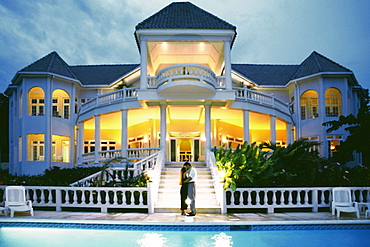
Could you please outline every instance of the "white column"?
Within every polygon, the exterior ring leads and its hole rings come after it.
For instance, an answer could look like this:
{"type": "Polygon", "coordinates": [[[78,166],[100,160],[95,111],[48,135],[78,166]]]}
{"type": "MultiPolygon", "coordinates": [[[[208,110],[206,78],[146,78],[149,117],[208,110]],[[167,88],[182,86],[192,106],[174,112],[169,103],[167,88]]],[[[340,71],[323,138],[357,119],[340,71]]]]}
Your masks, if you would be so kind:
{"type": "Polygon", "coordinates": [[[286,123],[286,145],[290,144],[291,142],[292,144],[292,134],[291,127],[291,123],[287,122],[289,123],[286,123]]]}
{"type": "Polygon", "coordinates": [[[147,85],[147,74],[148,76],[147,69],[147,44],[146,39],[141,39],[140,42],[140,61],[141,65],[140,80],[140,88],[142,89],[146,89],[147,85]]]}
{"type": "MultiPolygon", "coordinates": [[[[29,103],[28,92],[26,89],[26,79],[23,78],[21,87],[22,89],[22,105],[20,105],[21,111],[22,111],[21,116],[21,121],[22,127],[21,131],[22,139],[22,160],[21,165],[17,166],[17,168],[15,172],[19,175],[23,175],[24,171],[25,171],[24,167],[28,160],[28,155],[27,157],[28,151],[28,139],[27,130],[26,128],[27,124],[25,120],[27,115],[28,115],[28,110],[27,108],[29,103]]],[[[17,123],[18,116],[16,115],[15,123],[17,123]]],[[[45,100],[47,96],[45,93],[45,100]]]]}
{"type": "Polygon", "coordinates": [[[121,109],[121,157],[127,157],[128,138],[128,122],[127,113],[127,109],[121,109]]]}
{"type": "Polygon", "coordinates": [[[156,132],[157,134],[156,127],[156,119],[150,119],[151,132],[150,133],[150,142],[151,146],[149,147],[157,147],[157,137],[156,132]]]}
{"type": "Polygon", "coordinates": [[[69,122],[71,132],[70,133],[70,144],[69,148],[70,160],[71,167],[75,164],[76,164],[77,161],[75,157],[78,157],[75,152],[77,152],[77,151],[74,146],[76,142],[75,143],[75,139],[77,139],[76,130],[77,132],[78,127],[76,128],[75,124],[77,115],[75,111],[76,107],[75,94],[75,87],[73,83],[71,83],[71,91],[70,106],[70,110],[69,114],[70,124],[69,122]]]}
{"type": "Polygon", "coordinates": [[[166,154],[166,142],[167,134],[166,117],[166,113],[167,107],[166,109],[166,104],[160,104],[160,147],[162,151],[163,149],[165,153],[165,157],[167,157],[166,154]]]}
{"type": "Polygon", "coordinates": [[[95,164],[99,163],[99,159],[100,143],[101,142],[100,138],[100,115],[96,115],[94,116],[95,124],[95,128],[94,132],[95,142],[94,162],[95,164]]]}
{"type": "Polygon", "coordinates": [[[225,78],[226,90],[232,90],[232,86],[231,71],[231,53],[230,44],[231,46],[230,40],[225,40],[224,45],[224,51],[225,69],[225,78]]]}
{"type": "Polygon", "coordinates": [[[249,115],[250,111],[248,110],[243,110],[243,124],[244,128],[243,132],[244,136],[243,139],[244,137],[244,142],[248,142],[246,143],[250,144],[250,119],[249,115]]]}
{"type": "MultiPolygon", "coordinates": [[[[351,113],[351,109],[349,103],[348,105],[349,98],[348,100],[347,95],[349,94],[345,93],[349,91],[348,83],[348,79],[343,79],[344,81],[344,89],[342,93],[341,91],[341,101],[342,115],[346,116],[350,114],[351,113]],[[344,100],[345,99],[347,100],[344,100]]],[[[351,101],[349,101],[353,104],[352,91],[351,92],[349,97],[351,97],[351,101]]]]}
{"type": "Polygon", "coordinates": [[[46,163],[47,168],[51,168],[52,166],[52,97],[53,89],[52,91],[53,83],[53,79],[47,78],[48,81],[46,87],[45,97],[44,101],[46,125],[46,129],[44,133],[44,160],[45,160],[47,164],[46,163]]]}
{"type": "MultiPolygon", "coordinates": [[[[325,94],[324,83],[324,79],[321,77],[319,80],[318,100],[319,122],[324,124],[326,116],[325,111],[325,94]]],[[[318,128],[321,129],[319,139],[322,143],[322,148],[321,152],[322,156],[327,157],[328,157],[328,146],[326,138],[326,127],[321,124],[319,124],[318,128]]]]}
{"type": "Polygon", "coordinates": [[[212,142],[211,129],[211,106],[208,104],[207,104],[203,107],[205,107],[205,120],[204,124],[205,130],[205,139],[206,144],[205,147],[207,150],[211,149],[212,142]]]}
{"type": "Polygon", "coordinates": [[[77,135],[78,136],[76,146],[77,144],[77,163],[78,165],[82,165],[82,155],[84,151],[84,124],[83,122],[79,122],[78,124],[77,135]]]}
{"type": "Polygon", "coordinates": [[[274,115],[270,115],[270,140],[272,144],[275,144],[276,142],[276,116],[274,115]]]}
{"type": "Polygon", "coordinates": [[[299,85],[296,81],[295,84],[295,103],[293,107],[295,107],[295,111],[296,119],[295,123],[296,125],[296,137],[297,139],[301,138],[301,118],[301,114],[300,109],[301,111],[300,94],[300,90],[299,85]]]}

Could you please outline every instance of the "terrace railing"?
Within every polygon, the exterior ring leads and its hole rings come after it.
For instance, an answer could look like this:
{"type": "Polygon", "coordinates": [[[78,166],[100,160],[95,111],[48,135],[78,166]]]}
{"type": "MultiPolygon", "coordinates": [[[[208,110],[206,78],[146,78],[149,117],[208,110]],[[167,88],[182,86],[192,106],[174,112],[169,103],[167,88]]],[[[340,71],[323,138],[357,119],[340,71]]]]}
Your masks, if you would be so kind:
{"type": "Polygon", "coordinates": [[[279,110],[284,113],[289,113],[289,104],[286,103],[278,99],[272,95],[265,94],[263,93],[248,89],[249,88],[232,88],[236,91],[235,92],[236,99],[250,101],[248,102],[259,104],[273,108],[279,110]]]}
{"type": "Polygon", "coordinates": [[[149,88],[156,88],[161,85],[165,83],[170,83],[178,81],[185,80],[197,81],[201,83],[206,83],[211,85],[215,88],[220,89],[225,88],[225,76],[216,76],[212,70],[207,67],[197,64],[177,64],[166,67],[158,72],[156,76],[148,76],[147,81],[148,79],[147,86],[149,88]]]}
{"type": "Polygon", "coordinates": [[[132,88],[124,88],[120,90],[115,91],[100,95],[92,99],[81,105],[80,113],[83,113],[87,111],[96,107],[110,104],[118,102],[125,100],[129,100],[136,99],[138,95],[137,92],[138,87],[132,88]]]}
{"type": "MultiPolygon", "coordinates": [[[[300,188],[239,188],[235,191],[227,190],[225,195],[226,203],[226,207],[229,209],[259,209],[257,208],[267,209],[268,213],[273,213],[276,208],[312,208],[312,212],[317,212],[319,208],[330,207],[332,199],[332,191],[333,187],[302,187],[300,188]]],[[[355,201],[361,203],[366,202],[370,202],[370,187],[350,187],[355,201]]]]}
{"type": "Polygon", "coordinates": [[[122,176],[123,172],[127,172],[129,178],[134,177],[144,172],[155,169],[156,165],[162,167],[162,163],[158,164],[158,157],[162,152],[157,152],[153,154],[132,164],[127,164],[126,167],[111,167],[107,169],[103,174],[99,171],[87,177],[73,183],[69,186],[77,186],[79,187],[92,186],[97,184],[97,181],[101,179],[100,183],[104,185],[105,184],[124,176],[122,176]]]}
{"type": "Polygon", "coordinates": [[[210,150],[206,148],[206,163],[208,167],[211,171],[212,178],[216,196],[216,199],[220,207],[221,211],[221,213],[225,213],[227,212],[225,196],[225,192],[223,188],[224,184],[223,181],[220,181],[220,177],[223,176],[219,173],[217,165],[215,165],[216,161],[214,153],[210,150]]]}
{"type": "MultiPolygon", "coordinates": [[[[148,188],[140,187],[59,187],[37,186],[25,186],[27,199],[32,201],[33,207],[51,207],[61,212],[62,208],[100,208],[101,212],[107,212],[109,208],[132,209],[148,209],[149,214],[153,212],[156,194],[152,187],[157,186],[150,182],[148,188]]],[[[277,208],[285,209],[292,208],[312,208],[312,212],[317,212],[319,208],[330,207],[330,203],[332,198],[332,187],[323,187],[317,188],[314,187],[310,188],[241,188],[234,191],[229,190],[224,192],[226,205],[226,210],[235,209],[267,209],[267,212],[272,213],[277,208]]],[[[356,202],[361,203],[370,202],[370,187],[350,187],[356,202]]],[[[5,185],[0,185],[0,202],[5,201],[5,185]]]]}
{"type": "MultiPolygon", "coordinates": [[[[148,188],[130,187],[59,187],[37,186],[25,186],[27,199],[32,201],[33,207],[51,207],[56,209],[56,211],[60,211],[64,208],[100,208],[101,212],[107,212],[109,208],[132,209],[144,209],[148,208],[148,203],[147,199],[150,192],[148,188]]],[[[5,198],[5,186],[0,186],[0,192],[2,189],[5,198]]]]}
{"type": "MultiPolygon", "coordinates": [[[[129,160],[137,160],[142,159],[151,155],[159,151],[161,149],[158,147],[154,148],[139,148],[127,149],[127,153],[125,157],[129,160]]],[[[107,160],[107,159],[111,159],[115,158],[122,157],[122,150],[120,149],[114,149],[116,150],[111,150],[99,151],[98,154],[98,162],[103,162],[107,160]]],[[[92,152],[88,153],[82,154],[82,164],[87,164],[96,162],[95,161],[95,152],[92,152]]]]}

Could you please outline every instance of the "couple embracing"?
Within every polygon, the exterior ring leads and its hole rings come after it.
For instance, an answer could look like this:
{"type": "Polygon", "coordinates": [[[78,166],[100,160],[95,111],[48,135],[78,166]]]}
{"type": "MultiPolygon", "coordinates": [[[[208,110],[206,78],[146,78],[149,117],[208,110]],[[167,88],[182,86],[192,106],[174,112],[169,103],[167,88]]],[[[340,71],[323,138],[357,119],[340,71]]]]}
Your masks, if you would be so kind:
{"type": "Polygon", "coordinates": [[[179,184],[181,185],[180,193],[181,197],[181,214],[183,215],[190,216],[194,216],[196,215],[195,204],[195,183],[197,179],[197,172],[195,168],[191,166],[190,162],[185,162],[180,172],[180,180],[179,184]],[[186,212],[188,206],[186,203],[186,199],[189,198],[190,202],[190,211],[187,215],[186,212]]]}

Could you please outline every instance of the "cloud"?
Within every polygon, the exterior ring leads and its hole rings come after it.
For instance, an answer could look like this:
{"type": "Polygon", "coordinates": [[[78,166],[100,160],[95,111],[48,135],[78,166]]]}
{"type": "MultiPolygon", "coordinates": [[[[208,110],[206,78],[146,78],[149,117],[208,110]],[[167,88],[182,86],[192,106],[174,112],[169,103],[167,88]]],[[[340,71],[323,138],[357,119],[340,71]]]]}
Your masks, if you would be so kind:
{"type": "MultiPolygon", "coordinates": [[[[39,0],[30,1],[2,0],[0,4],[0,91],[4,91],[17,71],[52,51],[57,51],[68,64],[112,64],[139,63],[140,59],[134,36],[135,26],[140,22],[170,4],[170,0],[151,0],[139,1],[117,0],[57,0],[53,1],[39,0]]],[[[370,1],[360,0],[355,2],[342,0],[313,0],[309,1],[285,0],[248,0],[214,0],[211,5],[209,0],[193,0],[192,3],[230,23],[237,27],[237,36],[232,52],[232,63],[262,63],[299,64],[314,50],[353,70],[361,84],[370,89],[369,71],[370,63],[368,58],[370,54],[370,21],[368,17],[370,10],[370,1]]]]}

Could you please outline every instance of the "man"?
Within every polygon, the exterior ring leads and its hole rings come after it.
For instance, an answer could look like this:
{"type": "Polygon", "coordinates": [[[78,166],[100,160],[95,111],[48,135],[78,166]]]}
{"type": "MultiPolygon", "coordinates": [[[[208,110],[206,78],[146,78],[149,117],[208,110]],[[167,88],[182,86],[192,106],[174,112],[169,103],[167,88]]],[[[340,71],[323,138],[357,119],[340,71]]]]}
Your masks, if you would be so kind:
{"type": "Polygon", "coordinates": [[[191,166],[192,165],[188,162],[185,162],[184,165],[187,168],[188,172],[188,177],[189,179],[187,180],[188,184],[188,197],[190,201],[190,213],[187,214],[187,216],[194,216],[196,215],[195,204],[195,198],[196,192],[195,187],[195,183],[197,179],[197,172],[195,168],[191,166]]]}

